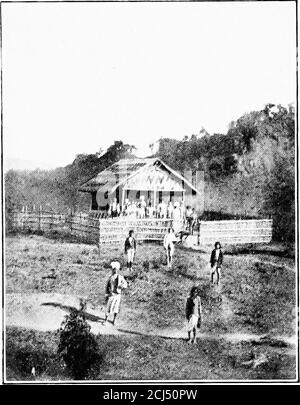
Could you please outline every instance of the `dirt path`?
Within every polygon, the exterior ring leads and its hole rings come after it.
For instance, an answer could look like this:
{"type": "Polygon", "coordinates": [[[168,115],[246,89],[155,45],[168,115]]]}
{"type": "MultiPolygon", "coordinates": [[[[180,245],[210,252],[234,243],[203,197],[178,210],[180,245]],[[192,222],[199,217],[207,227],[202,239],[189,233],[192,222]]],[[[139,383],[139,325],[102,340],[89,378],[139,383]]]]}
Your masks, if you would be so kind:
{"type": "MultiPolygon", "coordinates": [[[[44,331],[53,331],[58,330],[65,316],[71,309],[79,307],[79,298],[72,296],[67,296],[54,293],[48,294],[33,294],[29,295],[19,294],[6,294],[6,305],[7,311],[5,321],[7,326],[14,326],[44,331]]],[[[95,308],[88,305],[86,311],[86,317],[91,326],[92,333],[106,335],[125,335],[138,336],[159,337],[167,339],[186,339],[187,335],[186,328],[177,329],[167,328],[169,329],[142,330],[134,329],[126,324],[126,320],[119,318],[117,326],[113,326],[110,322],[104,326],[104,307],[95,308]]],[[[199,333],[199,339],[223,339],[234,343],[238,343],[243,341],[268,342],[271,338],[273,342],[280,342],[290,346],[297,346],[297,341],[296,337],[282,336],[270,336],[238,332],[236,333],[207,333],[206,331],[199,333]]]]}

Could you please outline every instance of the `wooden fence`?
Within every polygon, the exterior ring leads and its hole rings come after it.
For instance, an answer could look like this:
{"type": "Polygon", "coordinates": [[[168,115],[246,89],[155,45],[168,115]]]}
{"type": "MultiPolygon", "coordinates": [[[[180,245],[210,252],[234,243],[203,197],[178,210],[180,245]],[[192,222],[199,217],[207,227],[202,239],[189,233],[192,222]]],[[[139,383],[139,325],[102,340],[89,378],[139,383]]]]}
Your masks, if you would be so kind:
{"type": "Polygon", "coordinates": [[[30,230],[35,231],[50,232],[56,231],[60,233],[69,234],[88,241],[98,243],[99,235],[99,219],[93,217],[88,214],[60,214],[37,211],[33,212],[12,212],[12,229],[24,231],[30,230]]]}
{"type": "MultiPolygon", "coordinates": [[[[130,229],[133,229],[137,240],[144,241],[162,241],[167,229],[172,225],[172,219],[131,219],[127,218],[109,219],[103,219],[98,217],[92,213],[84,214],[74,214],[70,215],[41,212],[14,212],[12,215],[12,227],[16,230],[29,230],[46,232],[49,231],[54,231],[75,236],[81,239],[101,245],[108,244],[114,244],[123,242],[130,229]]],[[[216,241],[220,241],[222,245],[230,244],[269,243],[272,239],[272,220],[264,219],[266,220],[235,220],[213,221],[201,221],[198,234],[198,244],[203,246],[208,245],[213,245],[216,241]]]]}
{"type": "Polygon", "coordinates": [[[46,212],[12,212],[12,227],[17,230],[47,231],[56,231],[60,230],[65,226],[66,220],[66,215],[46,212]]]}
{"type": "Polygon", "coordinates": [[[124,239],[128,236],[129,230],[134,230],[135,236],[137,240],[144,241],[162,241],[169,227],[172,226],[172,219],[134,219],[120,218],[116,220],[110,219],[100,220],[100,224],[99,245],[120,242],[124,242],[124,239]]]}
{"type": "Polygon", "coordinates": [[[103,219],[96,215],[92,212],[88,214],[74,214],[70,215],[39,212],[14,212],[12,215],[12,227],[16,230],[28,230],[45,232],[50,231],[64,232],[77,237],[81,239],[96,243],[100,245],[123,242],[128,234],[129,230],[133,229],[137,240],[144,241],[162,241],[168,229],[172,224],[172,220],[156,219],[130,219],[126,218],[110,219],[103,219]]]}
{"type": "Polygon", "coordinates": [[[218,241],[222,244],[231,244],[235,245],[238,244],[261,243],[270,243],[272,239],[272,233],[273,223],[272,219],[264,219],[262,220],[233,220],[211,221],[201,221],[199,230],[198,243],[201,245],[211,245],[218,241]]]}

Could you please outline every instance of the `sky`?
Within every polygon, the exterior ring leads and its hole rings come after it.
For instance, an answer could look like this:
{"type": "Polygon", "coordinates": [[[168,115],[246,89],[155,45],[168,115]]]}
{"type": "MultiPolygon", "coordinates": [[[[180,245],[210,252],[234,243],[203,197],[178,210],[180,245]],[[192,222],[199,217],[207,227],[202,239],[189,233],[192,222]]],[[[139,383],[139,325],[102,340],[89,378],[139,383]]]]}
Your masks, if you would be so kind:
{"type": "Polygon", "coordinates": [[[53,168],[70,164],[78,153],[94,153],[105,149],[117,140],[136,145],[136,155],[143,157],[150,153],[149,144],[163,137],[181,139],[186,135],[198,134],[202,126],[210,133],[227,133],[229,123],[249,111],[260,109],[268,102],[286,104],[296,101],[296,33],[295,2],[277,2],[169,3],[110,3],[2,4],[3,134],[5,163],[17,168],[53,168]]]}

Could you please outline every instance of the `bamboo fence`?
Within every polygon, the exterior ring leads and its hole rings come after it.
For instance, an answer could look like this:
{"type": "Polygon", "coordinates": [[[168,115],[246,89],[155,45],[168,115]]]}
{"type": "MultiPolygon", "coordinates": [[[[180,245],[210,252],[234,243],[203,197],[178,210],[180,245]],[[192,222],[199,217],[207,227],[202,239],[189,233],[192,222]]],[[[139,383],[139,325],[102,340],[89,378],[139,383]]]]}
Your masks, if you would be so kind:
{"type": "MultiPolygon", "coordinates": [[[[95,243],[99,245],[116,244],[123,242],[131,229],[135,231],[135,236],[138,241],[162,241],[169,227],[173,225],[172,219],[135,219],[129,218],[103,219],[94,213],[64,214],[60,214],[40,211],[30,212],[13,212],[12,217],[12,226],[14,230],[24,231],[29,230],[34,231],[66,233],[87,241],[95,243]]],[[[200,221],[198,236],[198,245],[211,245],[218,241],[223,245],[230,244],[269,243],[272,239],[272,234],[273,224],[272,219],[262,219],[257,220],[234,220],[212,221],[200,221]]]]}

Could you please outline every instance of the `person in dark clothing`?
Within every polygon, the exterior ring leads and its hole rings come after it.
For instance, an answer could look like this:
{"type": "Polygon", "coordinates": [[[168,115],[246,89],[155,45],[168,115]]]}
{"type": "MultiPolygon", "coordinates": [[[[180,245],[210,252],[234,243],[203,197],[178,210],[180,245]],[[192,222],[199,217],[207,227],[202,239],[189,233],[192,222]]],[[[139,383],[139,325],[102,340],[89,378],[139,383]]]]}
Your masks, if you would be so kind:
{"type": "Polygon", "coordinates": [[[215,247],[211,253],[210,261],[211,267],[211,282],[213,285],[214,281],[214,277],[215,273],[217,277],[217,285],[219,285],[220,281],[221,269],[223,261],[223,253],[221,249],[221,245],[220,242],[215,242],[215,247]]]}
{"type": "Polygon", "coordinates": [[[133,262],[136,250],[136,241],[134,237],[134,231],[132,230],[129,231],[129,236],[126,238],[125,243],[125,253],[127,256],[127,269],[130,270],[132,269],[133,262]]]}
{"type": "Polygon", "coordinates": [[[202,310],[201,301],[198,288],[194,286],[191,290],[190,295],[187,299],[186,304],[186,316],[188,323],[188,343],[196,343],[196,340],[197,328],[200,328],[201,324],[201,318],[202,310]],[[191,335],[193,332],[193,340],[191,336],[191,335]]]}
{"type": "Polygon", "coordinates": [[[113,320],[112,322],[114,326],[116,319],[120,309],[121,295],[123,289],[127,288],[127,283],[124,277],[119,273],[120,269],[120,263],[116,261],[111,263],[112,273],[107,282],[105,291],[106,301],[107,307],[105,317],[105,325],[107,325],[108,318],[109,314],[113,316],[113,320]]]}
{"type": "Polygon", "coordinates": [[[197,214],[195,210],[195,208],[192,209],[192,214],[191,219],[192,217],[191,225],[191,229],[190,231],[192,235],[194,234],[194,230],[197,224],[198,218],[197,214]]]}

